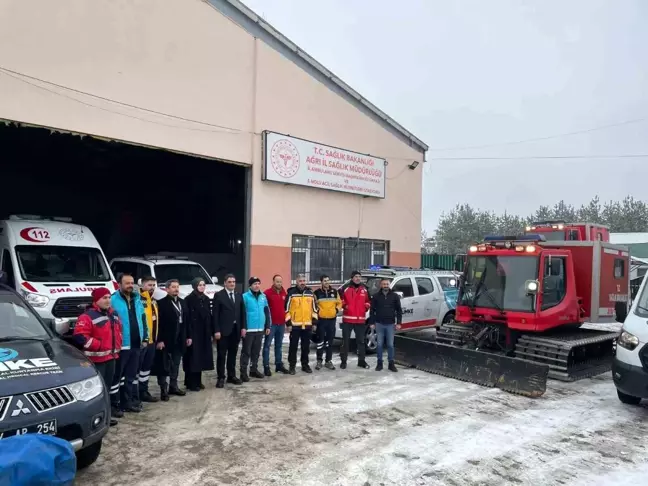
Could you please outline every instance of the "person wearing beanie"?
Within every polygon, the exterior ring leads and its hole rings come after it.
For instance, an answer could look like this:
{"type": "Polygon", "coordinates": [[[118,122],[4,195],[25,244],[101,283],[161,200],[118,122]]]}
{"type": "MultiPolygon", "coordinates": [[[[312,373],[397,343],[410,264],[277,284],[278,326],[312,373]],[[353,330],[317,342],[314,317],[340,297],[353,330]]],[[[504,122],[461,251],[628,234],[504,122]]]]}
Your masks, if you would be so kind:
{"type": "Polygon", "coordinates": [[[270,334],[271,322],[270,310],[266,296],[261,290],[261,280],[257,277],[251,277],[248,282],[249,286],[249,290],[242,295],[246,316],[246,334],[243,339],[242,350],[240,360],[240,366],[241,380],[245,382],[249,381],[249,376],[260,379],[264,378],[264,374],[260,373],[258,369],[258,363],[263,343],[263,338],[270,334]]]}
{"type": "Polygon", "coordinates": [[[366,369],[370,369],[365,360],[366,338],[367,325],[366,320],[367,312],[371,305],[368,288],[362,283],[360,271],[352,271],[350,282],[344,285],[339,291],[343,309],[343,319],[342,326],[343,341],[340,353],[341,362],[340,369],[346,369],[350,341],[352,331],[355,335],[355,339],[357,347],[358,361],[358,367],[366,369]]]}
{"type": "MultiPolygon", "coordinates": [[[[99,287],[92,291],[92,303],[78,319],[75,326],[73,336],[74,340],[84,353],[94,364],[96,369],[102,377],[107,388],[113,383],[116,361],[119,355],[122,344],[122,329],[120,321],[111,307],[111,293],[106,287],[99,287]]],[[[116,418],[124,415],[117,409],[109,421],[111,426],[117,425],[116,418]]]]}
{"type": "Polygon", "coordinates": [[[212,315],[210,298],[205,294],[206,282],[201,278],[195,278],[192,282],[193,292],[184,299],[187,309],[187,325],[191,332],[192,344],[187,349],[183,358],[183,364],[185,375],[185,385],[188,390],[197,392],[205,388],[202,382],[202,372],[214,370],[214,365],[212,343],[212,315]]]}

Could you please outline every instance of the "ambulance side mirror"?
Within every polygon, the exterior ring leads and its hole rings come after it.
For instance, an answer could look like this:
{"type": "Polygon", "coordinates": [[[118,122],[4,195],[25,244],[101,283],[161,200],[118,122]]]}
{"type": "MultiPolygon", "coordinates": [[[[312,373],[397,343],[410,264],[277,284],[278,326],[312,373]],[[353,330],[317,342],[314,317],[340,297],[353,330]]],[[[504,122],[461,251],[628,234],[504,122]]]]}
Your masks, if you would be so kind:
{"type": "Polygon", "coordinates": [[[214,276],[211,277],[213,284],[218,284],[218,277],[214,276]]]}
{"type": "Polygon", "coordinates": [[[395,293],[401,300],[404,296],[404,293],[399,291],[396,291],[395,293]]]}

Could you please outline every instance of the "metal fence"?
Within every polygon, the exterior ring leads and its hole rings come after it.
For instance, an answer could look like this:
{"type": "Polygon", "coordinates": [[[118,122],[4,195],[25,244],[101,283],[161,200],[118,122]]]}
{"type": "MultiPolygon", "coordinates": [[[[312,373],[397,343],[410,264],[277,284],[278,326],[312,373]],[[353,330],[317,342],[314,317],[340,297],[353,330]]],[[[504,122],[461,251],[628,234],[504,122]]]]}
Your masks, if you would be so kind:
{"type": "Polygon", "coordinates": [[[448,270],[454,270],[463,271],[465,263],[465,255],[461,254],[421,254],[421,267],[426,268],[448,270]]]}
{"type": "Polygon", "coordinates": [[[367,268],[373,265],[382,265],[389,264],[389,245],[388,241],[353,238],[345,238],[293,235],[292,244],[291,273],[291,280],[295,281],[298,274],[305,274],[308,282],[313,283],[319,282],[322,275],[328,275],[332,282],[340,283],[348,279],[352,271],[367,268]]]}

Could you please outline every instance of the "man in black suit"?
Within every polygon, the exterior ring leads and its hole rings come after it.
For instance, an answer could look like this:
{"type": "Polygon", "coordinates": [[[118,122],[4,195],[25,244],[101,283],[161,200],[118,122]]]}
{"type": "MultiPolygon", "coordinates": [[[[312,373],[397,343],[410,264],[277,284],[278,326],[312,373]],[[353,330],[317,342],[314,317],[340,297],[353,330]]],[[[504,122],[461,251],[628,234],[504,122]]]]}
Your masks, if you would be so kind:
{"type": "Polygon", "coordinates": [[[245,312],[242,295],[235,291],[236,280],[233,274],[227,274],[224,283],[225,288],[216,294],[213,299],[213,326],[214,338],[217,343],[217,388],[223,388],[225,381],[225,364],[227,369],[227,382],[237,385],[241,385],[242,381],[236,377],[236,358],[241,337],[245,337],[246,331],[245,312]]]}
{"type": "Polygon", "coordinates": [[[161,389],[161,401],[169,401],[169,395],[185,396],[186,392],[178,387],[178,375],[182,357],[187,347],[192,345],[191,332],[187,317],[187,308],[183,299],[179,297],[180,286],[178,280],[173,279],[166,283],[167,296],[158,301],[159,325],[156,343],[156,353],[152,373],[158,377],[158,383],[161,389]],[[169,382],[167,385],[167,377],[169,377],[169,382]]]}

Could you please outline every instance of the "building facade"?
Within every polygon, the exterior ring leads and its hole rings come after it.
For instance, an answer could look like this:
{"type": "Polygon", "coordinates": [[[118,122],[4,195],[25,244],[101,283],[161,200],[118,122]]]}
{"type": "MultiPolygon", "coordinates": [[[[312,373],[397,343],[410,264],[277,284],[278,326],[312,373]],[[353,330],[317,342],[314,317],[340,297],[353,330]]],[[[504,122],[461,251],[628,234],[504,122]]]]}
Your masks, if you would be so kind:
{"type": "MultiPolygon", "coordinates": [[[[418,266],[420,261],[422,179],[427,146],[236,0],[98,0],[91,2],[84,0],[6,0],[0,4],[0,119],[197,156],[206,164],[223,163],[246,167],[247,230],[240,244],[245,249],[246,271],[268,281],[274,273],[293,276],[304,271],[313,282],[324,272],[339,282],[354,268],[375,264],[418,266]]],[[[228,202],[215,194],[212,212],[228,211],[228,202]]]]}

